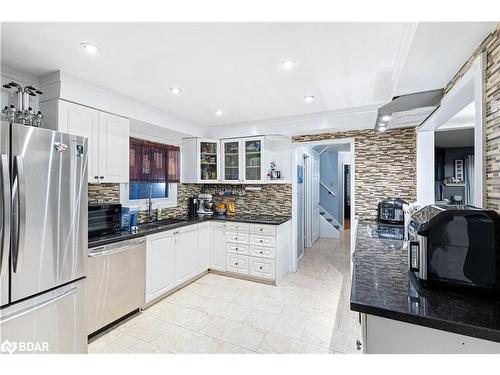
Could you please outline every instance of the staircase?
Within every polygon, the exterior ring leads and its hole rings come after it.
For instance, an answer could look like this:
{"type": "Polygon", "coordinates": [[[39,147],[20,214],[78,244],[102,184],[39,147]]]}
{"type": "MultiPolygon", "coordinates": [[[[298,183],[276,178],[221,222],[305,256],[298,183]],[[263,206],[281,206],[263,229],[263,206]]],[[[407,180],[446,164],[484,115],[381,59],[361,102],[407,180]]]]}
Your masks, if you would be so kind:
{"type": "Polygon", "coordinates": [[[319,207],[320,221],[320,237],[325,238],[340,238],[340,231],[343,230],[342,226],[338,223],[336,219],[334,218],[320,205],[319,207]]]}

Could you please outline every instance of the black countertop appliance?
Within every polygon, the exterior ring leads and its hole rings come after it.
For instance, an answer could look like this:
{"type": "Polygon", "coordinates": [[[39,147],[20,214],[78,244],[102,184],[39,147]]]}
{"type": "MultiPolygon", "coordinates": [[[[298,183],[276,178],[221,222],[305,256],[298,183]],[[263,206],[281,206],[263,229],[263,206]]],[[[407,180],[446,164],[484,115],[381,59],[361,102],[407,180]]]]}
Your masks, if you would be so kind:
{"type": "Polygon", "coordinates": [[[409,243],[408,260],[410,271],[422,284],[427,286],[458,287],[466,290],[485,291],[494,292],[500,296],[500,215],[494,210],[481,209],[471,206],[457,206],[431,205],[423,208],[411,216],[408,227],[409,243]]]}
{"type": "Polygon", "coordinates": [[[378,203],[377,217],[377,221],[381,223],[387,224],[400,225],[404,225],[405,223],[404,205],[408,203],[400,198],[394,197],[390,197],[385,199],[384,199],[378,203]]]}
{"type": "Polygon", "coordinates": [[[88,235],[89,239],[99,236],[121,232],[120,231],[121,204],[89,204],[88,209],[88,235]]]}

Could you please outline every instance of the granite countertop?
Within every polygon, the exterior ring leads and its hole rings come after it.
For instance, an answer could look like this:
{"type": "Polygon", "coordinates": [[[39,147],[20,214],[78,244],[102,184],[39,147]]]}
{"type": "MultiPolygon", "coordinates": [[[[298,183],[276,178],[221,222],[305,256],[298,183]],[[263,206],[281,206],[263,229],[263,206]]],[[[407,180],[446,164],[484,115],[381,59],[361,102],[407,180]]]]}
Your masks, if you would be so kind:
{"type": "Polygon", "coordinates": [[[148,235],[174,229],[207,221],[213,221],[236,222],[260,224],[273,225],[280,225],[292,219],[286,216],[254,215],[236,215],[232,216],[220,215],[211,215],[189,219],[185,218],[175,219],[168,219],[140,225],[138,231],[134,232],[123,231],[116,233],[89,238],[87,247],[92,248],[102,246],[108,244],[148,235]]]}
{"type": "Polygon", "coordinates": [[[356,245],[353,257],[353,271],[351,291],[351,310],[465,335],[493,341],[500,342],[500,301],[491,297],[437,289],[423,288],[413,276],[408,272],[407,257],[407,251],[404,240],[381,239],[369,234],[376,224],[372,222],[365,221],[358,224],[356,245]]]}

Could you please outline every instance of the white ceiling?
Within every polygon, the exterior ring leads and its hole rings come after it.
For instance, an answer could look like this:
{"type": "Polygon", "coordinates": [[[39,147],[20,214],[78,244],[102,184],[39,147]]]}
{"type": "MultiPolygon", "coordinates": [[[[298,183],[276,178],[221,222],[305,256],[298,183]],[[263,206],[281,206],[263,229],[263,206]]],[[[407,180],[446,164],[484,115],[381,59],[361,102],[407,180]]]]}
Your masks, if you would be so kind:
{"type": "Polygon", "coordinates": [[[403,23],[2,23],[1,44],[2,64],[41,77],[59,70],[132,97],[202,126],[213,126],[383,104],[388,101],[391,93],[404,94],[443,87],[493,27],[495,23],[420,23],[413,34],[411,25],[403,23]],[[277,64],[284,58],[295,58],[300,62],[293,72],[282,71],[277,64]],[[90,56],[79,47],[83,41],[96,44],[103,51],[97,56],[90,56]],[[168,90],[168,86],[180,86],[185,90],[182,96],[172,96],[168,90]],[[308,104],[302,101],[304,95],[315,95],[318,101],[308,104]],[[218,117],[212,113],[214,109],[222,109],[225,115],[218,117]]]}

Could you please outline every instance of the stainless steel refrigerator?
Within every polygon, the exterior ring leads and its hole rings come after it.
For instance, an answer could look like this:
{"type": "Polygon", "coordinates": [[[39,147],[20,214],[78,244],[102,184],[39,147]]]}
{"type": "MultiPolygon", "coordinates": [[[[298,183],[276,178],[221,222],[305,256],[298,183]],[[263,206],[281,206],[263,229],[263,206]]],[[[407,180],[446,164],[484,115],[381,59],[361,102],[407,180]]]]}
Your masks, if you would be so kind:
{"type": "Polygon", "coordinates": [[[87,349],[87,336],[85,308],[85,284],[87,253],[87,144],[86,138],[23,125],[11,124],[1,121],[0,126],[0,263],[0,353],[22,352],[85,353],[87,349]]]}

